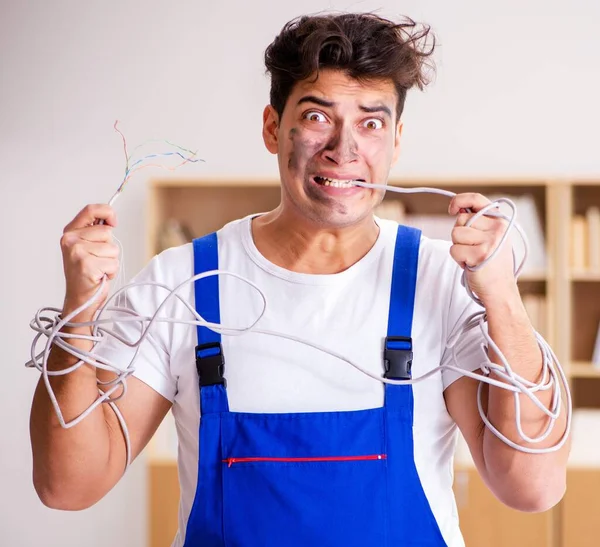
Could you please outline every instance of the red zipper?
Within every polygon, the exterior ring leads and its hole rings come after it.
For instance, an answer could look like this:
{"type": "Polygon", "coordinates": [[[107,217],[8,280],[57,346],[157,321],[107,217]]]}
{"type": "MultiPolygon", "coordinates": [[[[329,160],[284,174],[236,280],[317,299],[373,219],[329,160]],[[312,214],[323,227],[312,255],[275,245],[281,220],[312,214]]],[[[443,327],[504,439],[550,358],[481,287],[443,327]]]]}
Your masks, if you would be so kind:
{"type": "Polygon", "coordinates": [[[286,458],[264,457],[234,458],[230,458],[222,460],[224,464],[226,462],[230,468],[235,463],[268,462],[280,462],[284,463],[291,462],[333,462],[356,461],[362,461],[383,460],[387,459],[387,455],[377,454],[379,455],[355,456],[327,457],[297,458],[286,458]]]}

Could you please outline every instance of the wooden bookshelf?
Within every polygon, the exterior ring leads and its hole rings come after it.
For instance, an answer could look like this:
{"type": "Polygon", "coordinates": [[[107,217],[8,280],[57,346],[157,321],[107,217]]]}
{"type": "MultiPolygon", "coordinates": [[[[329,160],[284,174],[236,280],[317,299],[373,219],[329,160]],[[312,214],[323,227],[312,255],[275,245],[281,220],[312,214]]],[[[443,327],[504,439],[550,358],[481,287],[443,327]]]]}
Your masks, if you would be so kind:
{"type": "Polygon", "coordinates": [[[600,367],[594,365],[590,362],[572,362],[568,370],[569,376],[572,378],[600,378],[600,367]]]}
{"type": "Polygon", "coordinates": [[[519,276],[519,282],[544,282],[548,280],[549,276],[547,272],[541,271],[533,271],[535,272],[525,273],[519,276]]]}
{"type": "Polygon", "coordinates": [[[600,272],[580,271],[571,271],[570,281],[594,282],[600,282],[600,272]]]}
{"type": "MultiPolygon", "coordinates": [[[[406,187],[437,187],[456,192],[475,191],[483,194],[518,198],[530,195],[542,227],[546,266],[524,272],[519,279],[519,287],[523,295],[537,295],[545,300],[545,313],[540,326],[568,376],[576,408],[600,408],[600,369],[591,365],[592,353],[600,319],[600,272],[571,268],[571,220],[574,215],[581,215],[589,204],[600,204],[600,180],[477,179],[466,180],[391,180],[390,184],[406,187]]],[[[216,230],[228,222],[249,214],[268,211],[279,204],[280,188],[278,180],[260,179],[245,180],[220,178],[208,180],[155,180],[149,191],[147,253],[149,258],[158,252],[157,242],[160,229],[168,219],[175,219],[187,225],[194,237],[216,230]]],[[[584,470],[579,469],[566,503],[542,515],[526,515],[508,510],[492,499],[472,467],[462,468],[457,464],[457,496],[463,531],[467,545],[559,547],[586,547],[593,544],[575,535],[577,498],[573,489],[585,486],[584,470]],[[524,532],[510,537],[510,543],[501,543],[502,532],[513,528],[524,532]],[[483,516],[487,527],[499,532],[490,536],[481,525],[483,516]],[[461,492],[467,494],[465,503],[460,502],[461,492]]],[[[152,519],[150,534],[152,546],[164,545],[165,538],[173,537],[176,521],[178,487],[175,460],[165,457],[164,451],[153,454],[152,442],[148,451],[152,519]]],[[[386,200],[401,200],[406,210],[419,215],[447,213],[448,197],[428,194],[400,194],[388,192],[386,200]]],[[[600,461],[598,468],[589,470],[592,482],[600,477],[600,461]]],[[[600,536],[600,522],[587,526],[596,530],[595,537],[600,536]]],[[[600,493],[594,498],[596,506],[600,506],[600,493]]]]}
{"type": "Polygon", "coordinates": [[[584,219],[591,207],[600,207],[600,182],[596,184],[589,180],[584,181],[575,181],[565,189],[565,206],[572,216],[568,225],[568,233],[567,250],[563,249],[563,259],[568,264],[567,277],[565,281],[566,306],[563,327],[568,344],[568,358],[571,362],[569,374],[575,408],[600,408],[600,366],[591,363],[595,345],[599,334],[600,312],[600,269],[591,267],[593,262],[590,247],[590,226],[585,226],[585,241],[580,241],[575,232],[575,218],[584,219]]]}

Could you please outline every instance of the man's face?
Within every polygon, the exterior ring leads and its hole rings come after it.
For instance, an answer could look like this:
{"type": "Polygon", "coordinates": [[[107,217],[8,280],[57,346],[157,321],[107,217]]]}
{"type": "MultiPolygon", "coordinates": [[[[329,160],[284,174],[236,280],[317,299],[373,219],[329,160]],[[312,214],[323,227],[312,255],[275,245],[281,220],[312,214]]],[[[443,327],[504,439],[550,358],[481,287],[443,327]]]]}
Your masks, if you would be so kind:
{"type": "Polygon", "coordinates": [[[280,121],[272,106],[265,108],[263,136],[268,149],[273,153],[277,153],[282,184],[282,200],[284,208],[293,208],[294,213],[323,227],[340,228],[355,224],[369,217],[383,197],[383,191],[344,185],[343,181],[359,179],[370,183],[385,184],[392,164],[398,156],[401,125],[395,122],[397,97],[393,82],[382,80],[362,83],[337,70],[323,70],[315,82],[310,78],[297,83],[289,97],[280,121]]]}

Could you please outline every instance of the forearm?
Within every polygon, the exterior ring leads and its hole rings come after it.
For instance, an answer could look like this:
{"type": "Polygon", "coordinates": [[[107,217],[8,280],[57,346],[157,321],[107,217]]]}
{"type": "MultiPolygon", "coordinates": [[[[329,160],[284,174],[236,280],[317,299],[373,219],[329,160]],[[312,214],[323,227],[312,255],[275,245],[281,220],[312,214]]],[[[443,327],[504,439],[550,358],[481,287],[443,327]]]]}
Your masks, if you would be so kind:
{"type": "MultiPolygon", "coordinates": [[[[30,429],[33,457],[33,482],[40,498],[46,505],[64,509],[77,509],[84,508],[94,503],[104,495],[118,479],[116,461],[125,459],[117,436],[122,434],[112,426],[108,414],[113,412],[106,404],[101,405],[75,426],[68,429],[61,427],[42,377],[35,392],[31,410],[30,429]]],[[[96,370],[88,365],[82,365],[79,369],[64,375],[48,377],[63,415],[65,422],[69,422],[87,409],[98,397],[96,370]]],[[[54,346],[48,361],[48,370],[63,370],[76,363],[76,358],[54,346]]],[[[83,349],[89,349],[92,342],[70,339],[71,343],[83,349]]]]}
{"type": "MultiPolygon", "coordinates": [[[[569,443],[565,443],[558,451],[541,454],[529,454],[510,447],[486,428],[483,440],[483,454],[489,479],[509,493],[519,494],[521,501],[529,496],[543,505],[553,505],[552,501],[563,495],[569,443]]],[[[515,295],[496,301],[486,302],[489,334],[510,364],[514,373],[529,381],[538,383],[542,377],[542,355],[521,299],[515,289],[515,295]]],[[[555,446],[564,435],[566,424],[566,410],[563,406],[550,434],[543,442],[533,443],[525,441],[518,432],[514,392],[489,385],[488,400],[488,416],[492,424],[506,437],[520,446],[537,449],[555,446]]],[[[520,423],[523,431],[530,438],[538,437],[545,431],[550,419],[526,395],[518,394],[521,405],[520,423]]],[[[561,389],[556,383],[551,390],[535,392],[536,397],[545,408],[551,408],[554,389],[561,389]]],[[[490,360],[501,365],[499,357],[490,349],[490,360]]],[[[499,380],[498,376],[492,372],[492,378],[499,380]]]]}

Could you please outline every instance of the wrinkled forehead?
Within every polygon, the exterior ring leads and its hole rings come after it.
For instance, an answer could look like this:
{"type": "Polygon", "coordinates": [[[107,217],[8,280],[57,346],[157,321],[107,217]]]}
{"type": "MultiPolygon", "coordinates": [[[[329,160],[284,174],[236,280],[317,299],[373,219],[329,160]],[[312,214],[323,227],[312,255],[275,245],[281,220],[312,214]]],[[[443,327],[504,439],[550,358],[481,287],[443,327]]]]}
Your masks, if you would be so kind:
{"type": "Polygon", "coordinates": [[[319,72],[318,76],[313,75],[296,83],[288,100],[288,106],[294,109],[302,105],[306,97],[314,97],[321,100],[325,103],[332,103],[331,108],[344,110],[359,109],[362,107],[387,106],[394,117],[397,107],[398,95],[391,79],[360,79],[354,78],[341,71],[325,69],[319,72]]]}

